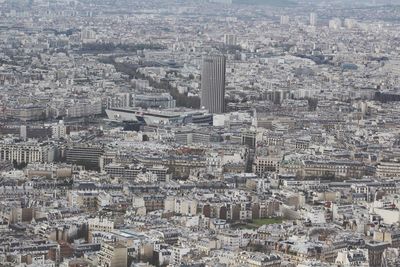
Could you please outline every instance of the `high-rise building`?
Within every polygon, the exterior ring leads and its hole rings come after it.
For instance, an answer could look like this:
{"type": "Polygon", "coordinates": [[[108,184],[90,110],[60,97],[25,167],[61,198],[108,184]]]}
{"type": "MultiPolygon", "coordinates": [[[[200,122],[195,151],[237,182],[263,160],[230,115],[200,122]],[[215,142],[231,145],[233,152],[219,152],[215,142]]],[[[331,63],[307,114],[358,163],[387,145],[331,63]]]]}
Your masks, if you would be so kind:
{"type": "Polygon", "coordinates": [[[224,113],[225,109],[225,84],[226,64],[226,60],[225,56],[221,55],[209,55],[203,56],[202,65],[201,90],[201,106],[209,110],[210,113],[224,113]]]}
{"type": "Polygon", "coordinates": [[[316,26],[317,22],[317,14],[315,13],[310,13],[310,25],[312,26],[316,26]]]}
{"type": "Polygon", "coordinates": [[[280,24],[283,25],[288,25],[290,20],[289,16],[285,15],[282,15],[280,19],[280,24]]]}

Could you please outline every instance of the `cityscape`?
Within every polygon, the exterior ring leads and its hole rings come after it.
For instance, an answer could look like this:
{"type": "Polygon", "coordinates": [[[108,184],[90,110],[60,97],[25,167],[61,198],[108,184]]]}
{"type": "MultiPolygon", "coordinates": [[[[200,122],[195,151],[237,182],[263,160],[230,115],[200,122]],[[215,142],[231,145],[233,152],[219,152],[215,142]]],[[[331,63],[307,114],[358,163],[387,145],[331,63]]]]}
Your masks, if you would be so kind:
{"type": "Polygon", "coordinates": [[[252,267],[400,267],[400,0],[14,0],[0,0],[0,267],[252,267]]]}

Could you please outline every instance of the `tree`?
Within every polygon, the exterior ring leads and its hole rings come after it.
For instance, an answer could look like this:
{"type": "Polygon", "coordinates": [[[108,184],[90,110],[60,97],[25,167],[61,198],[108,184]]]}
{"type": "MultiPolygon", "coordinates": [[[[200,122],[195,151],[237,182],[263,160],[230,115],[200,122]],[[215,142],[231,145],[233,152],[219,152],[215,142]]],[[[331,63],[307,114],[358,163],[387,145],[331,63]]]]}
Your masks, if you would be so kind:
{"type": "Polygon", "coordinates": [[[311,111],[315,111],[317,109],[318,103],[318,99],[314,98],[307,98],[308,104],[308,110],[311,111]]]}
{"type": "Polygon", "coordinates": [[[13,167],[18,170],[23,170],[27,165],[27,163],[23,162],[18,163],[16,160],[13,160],[13,167]]]}

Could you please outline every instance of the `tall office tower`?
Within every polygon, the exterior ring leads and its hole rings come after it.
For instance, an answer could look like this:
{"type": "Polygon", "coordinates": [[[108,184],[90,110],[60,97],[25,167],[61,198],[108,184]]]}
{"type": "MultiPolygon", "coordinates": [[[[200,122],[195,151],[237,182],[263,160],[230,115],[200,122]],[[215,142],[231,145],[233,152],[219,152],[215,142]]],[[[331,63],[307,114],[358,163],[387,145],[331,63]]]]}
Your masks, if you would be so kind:
{"type": "Polygon", "coordinates": [[[201,106],[209,110],[210,113],[224,113],[225,109],[225,84],[226,64],[226,60],[225,56],[221,55],[210,55],[206,56],[203,56],[202,65],[201,88],[201,106]]]}
{"type": "Polygon", "coordinates": [[[317,14],[315,13],[310,13],[310,25],[312,26],[316,26],[317,22],[317,14]]]}

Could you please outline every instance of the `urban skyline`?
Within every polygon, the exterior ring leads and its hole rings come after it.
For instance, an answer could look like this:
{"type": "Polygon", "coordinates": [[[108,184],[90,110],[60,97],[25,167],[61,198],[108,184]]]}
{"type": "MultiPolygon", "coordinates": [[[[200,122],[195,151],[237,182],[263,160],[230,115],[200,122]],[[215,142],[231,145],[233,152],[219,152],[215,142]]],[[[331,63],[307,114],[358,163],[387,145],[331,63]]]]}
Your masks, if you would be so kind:
{"type": "Polygon", "coordinates": [[[0,266],[9,267],[342,267],[400,267],[400,15],[400,3],[395,0],[29,0],[0,0],[0,266]]]}

